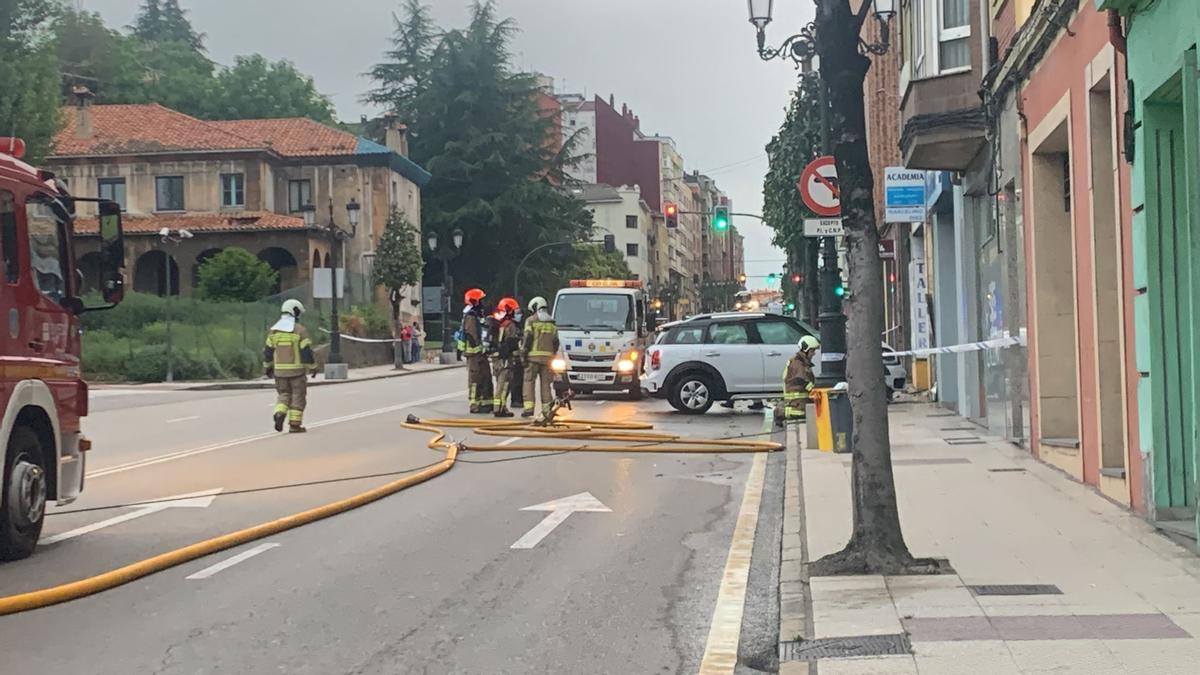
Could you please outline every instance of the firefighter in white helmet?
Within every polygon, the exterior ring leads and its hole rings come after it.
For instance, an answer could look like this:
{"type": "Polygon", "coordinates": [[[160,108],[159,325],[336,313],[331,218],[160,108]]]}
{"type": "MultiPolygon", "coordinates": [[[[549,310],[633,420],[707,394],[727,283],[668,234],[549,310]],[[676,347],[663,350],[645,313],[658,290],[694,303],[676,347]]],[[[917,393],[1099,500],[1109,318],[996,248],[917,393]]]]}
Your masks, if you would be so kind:
{"type": "Polygon", "coordinates": [[[266,375],[274,378],[278,395],[273,415],[275,431],[282,431],[286,420],[292,434],[306,431],[302,423],[306,405],[307,375],[316,373],[316,364],[311,342],[299,320],[304,310],[302,302],[290,298],[282,304],[280,319],[269,329],[263,354],[263,368],[266,375]]]}
{"type": "Polygon", "coordinates": [[[812,356],[820,347],[820,343],[814,336],[806,335],[799,340],[797,353],[788,361],[783,377],[784,400],[783,421],[805,421],[805,405],[815,386],[815,380],[812,356]]]}
{"type": "Polygon", "coordinates": [[[547,413],[553,407],[551,362],[558,352],[560,347],[558,332],[555,322],[547,310],[548,302],[541,296],[532,299],[528,305],[531,315],[526,322],[521,344],[522,360],[524,364],[523,417],[533,417],[535,413],[537,392],[540,391],[543,414],[547,413]]]}

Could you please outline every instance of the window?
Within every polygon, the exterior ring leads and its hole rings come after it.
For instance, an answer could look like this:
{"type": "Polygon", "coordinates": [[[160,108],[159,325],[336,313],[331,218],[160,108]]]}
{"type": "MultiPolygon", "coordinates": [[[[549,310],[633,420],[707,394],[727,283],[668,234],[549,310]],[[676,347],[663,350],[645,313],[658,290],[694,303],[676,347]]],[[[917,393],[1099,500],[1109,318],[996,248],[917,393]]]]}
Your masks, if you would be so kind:
{"type": "Polygon", "coordinates": [[[221,174],[221,204],[222,208],[239,208],[245,206],[245,179],[244,174],[239,173],[221,174]]]}
{"type": "Polygon", "coordinates": [[[310,180],[305,179],[303,180],[291,180],[288,184],[288,205],[289,211],[293,213],[301,211],[304,205],[312,203],[311,184],[310,180]]]}
{"type": "Polygon", "coordinates": [[[19,269],[15,196],[12,192],[0,190],[0,246],[3,256],[5,276],[8,283],[16,283],[19,278],[19,269]]]}
{"type": "Polygon", "coordinates": [[[182,176],[161,176],[156,178],[156,211],[184,211],[184,182],[182,176]]]}
{"type": "Polygon", "coordinates": [[[745,323],[723,323],[721,324],[713,324],[710,328],[708,340],[708,344],[749,344],[749,339],[745,323]]]}
{"type": "Polygon", "coordinates": [[[125,178],[102,178],[98,180],[98,186],[97,193],[99,198],[116,202],[120,207],[123,212],[127,210],[126,182],[125,178]]]}
{"type": "Polygon", "coordinates": [[[64,263],[66,258],[64,221],[51,207],[47,197],[47,201],[29,200],[27,204],[26,213],[29,236],[30,260],[36,286],[43,295],[56,302],[60,302],[65,298],[67,291],[64,263]]]}
{"type": "Polygon", "coordinates": [[[628,215],[625,217],[626,229],[637,229],[639,225],[639,221],[638,216],[634,215],[628,215]]]}
{"type": "Polygon", "coordinates": [[[804,334],[795,326],[789,322],[773,320],[761,321],[756,324],[761,342],[765,344],[780,345],[796,345],[804,334]]]}
{"type": "Polygon", "coordinates": [[[666,344],[701,344],[704,332],[704,326],[681,326],[674,329],[663,342],[666,344]]]}
{"type": "Polygon", "coordinates": [[[639,253],[639,245],[636,243],[627,243],[626,248],[626,253],[627,257],[637,257],[639,253]]]}
{"type": "Polygon", "coordinates": [[[970,28],[970,0],[940,0],[940,23],[938,35],[938,58],[939,68],[942,72],[970,66],[970,48],[969,44],[970,28]]]}

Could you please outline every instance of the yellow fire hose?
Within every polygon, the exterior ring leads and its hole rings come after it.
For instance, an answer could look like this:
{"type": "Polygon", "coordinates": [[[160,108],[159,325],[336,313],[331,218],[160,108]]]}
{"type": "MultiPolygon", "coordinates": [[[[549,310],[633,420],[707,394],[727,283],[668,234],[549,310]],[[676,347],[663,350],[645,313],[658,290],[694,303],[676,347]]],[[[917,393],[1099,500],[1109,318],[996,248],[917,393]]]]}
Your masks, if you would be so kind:
{"type": "Polygon", "coordinates": [[[430,449],[444,450],[447,454],[441,462],[386,484],[347,498],[150,557],[92,577],[47,588],[0,598],[0,616],[27,611],[86,597],[215,553],[361,507],[443,474],[453,467],[461,451],[603,452],[734,453],[770,452],[782,449],[782,445],[771,441],[736,439],[692,439],[676,435],[649,432],[653,425],[645,423],[567,419],[543,426],[526,421],[506,420],[485,420],[466,418],[421,420],[410,415],[403,427],[434,434],[427,444],[430,449]],[[471,428],[479,435],[531,438],[617,442],[617,445],[576,444],[466,445],[447,441],[444,428],[471,428]]]}

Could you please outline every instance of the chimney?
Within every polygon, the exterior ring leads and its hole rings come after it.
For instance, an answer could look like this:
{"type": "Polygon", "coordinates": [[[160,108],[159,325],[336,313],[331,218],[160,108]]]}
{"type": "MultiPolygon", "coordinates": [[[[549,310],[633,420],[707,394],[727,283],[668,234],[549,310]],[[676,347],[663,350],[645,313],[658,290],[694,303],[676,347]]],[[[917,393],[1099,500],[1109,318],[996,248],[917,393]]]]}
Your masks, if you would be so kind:
{"type": "Polygon", "coordinates": [[[610,93],[609,103],[609,107],[614,109],[615,111],[615,97],[614,95],[610,93]]]}
{"type": "Polygon", "coordinates": [[[80,85],[72,86],[72,91],[77,109],[75,136],[80,139],[91,139],[94,134],[94,119],[92,105],[94,95],[87,87],[80,85]]]}
{"type": "Polygon", "coordinates": [[[622,117],[628,119],[629,115],[629,110],[627,106],[627,104],[623,103],[622,106],[622,117]]]}
{"type": "Polygon", "coordinates": [[[397,113],[389,112],[383,116],[385,127],[385,146],[404,157],[408,156],[407,126],[400,121],[397,113]]]}

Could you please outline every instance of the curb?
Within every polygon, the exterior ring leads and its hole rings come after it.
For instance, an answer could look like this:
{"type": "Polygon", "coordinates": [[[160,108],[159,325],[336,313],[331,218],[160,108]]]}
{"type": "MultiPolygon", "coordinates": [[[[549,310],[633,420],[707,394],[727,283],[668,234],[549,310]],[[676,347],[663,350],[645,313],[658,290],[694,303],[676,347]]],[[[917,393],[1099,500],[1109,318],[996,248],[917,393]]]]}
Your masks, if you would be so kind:
{"type": "MultiPolygon", "coordinates": [[[[309,387],[329,386],[357,382],[363,382],[409,376],[424,373],[435,372],[465,367],[465,362],[413,370],[396,371],[359,378],[350,378],[343,380],[317,380],[309,382],[309,387]]],[[[274,383],[268,380],[223,383],[201,384],[180,388],[179,391],[211,391],[236,390],[274,389],[274,383]]]]}

